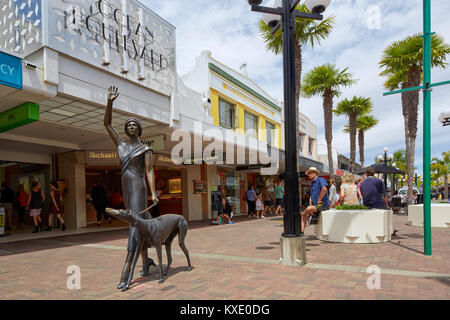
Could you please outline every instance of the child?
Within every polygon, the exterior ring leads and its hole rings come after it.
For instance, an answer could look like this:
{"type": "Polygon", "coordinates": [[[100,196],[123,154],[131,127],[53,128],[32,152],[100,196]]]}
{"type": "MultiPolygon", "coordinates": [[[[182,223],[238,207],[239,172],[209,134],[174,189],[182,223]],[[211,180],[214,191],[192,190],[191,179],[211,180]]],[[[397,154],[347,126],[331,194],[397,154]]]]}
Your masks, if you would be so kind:
{"type": "Polygon", "coordinates": [[[233,224],[231,218],[233,215],[233,209],[230,203],[224,198],[222,199],[223,209],[221,216],[223,222],[226,222],[223,220],[227,219],[229,223],[229,224],[233,224]]]}
{"type": "Polygon", "coordinates": [[[256,204],[257,218],[266,218],[263,214],[264,209],[262,197],[262,193],[260,192],[257,193],[256,204]]]}

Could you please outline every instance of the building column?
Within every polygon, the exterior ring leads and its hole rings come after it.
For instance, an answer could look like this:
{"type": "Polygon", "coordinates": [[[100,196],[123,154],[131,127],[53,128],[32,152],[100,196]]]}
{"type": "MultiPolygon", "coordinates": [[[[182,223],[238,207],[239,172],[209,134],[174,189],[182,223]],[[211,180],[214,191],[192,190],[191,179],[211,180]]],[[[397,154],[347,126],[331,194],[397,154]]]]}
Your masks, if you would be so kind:
{"type": "Polygon", "coordinates": [[[85,152],[71,152],[62,155],[58,155],[58,179],[66,179],[66,183],[68,184],[68,194],[63,198],[64,210],[63,216],[67,227],[77,229],[82,228],[87,226],[86,219],[86,191],[85,168],[85,152]]]}

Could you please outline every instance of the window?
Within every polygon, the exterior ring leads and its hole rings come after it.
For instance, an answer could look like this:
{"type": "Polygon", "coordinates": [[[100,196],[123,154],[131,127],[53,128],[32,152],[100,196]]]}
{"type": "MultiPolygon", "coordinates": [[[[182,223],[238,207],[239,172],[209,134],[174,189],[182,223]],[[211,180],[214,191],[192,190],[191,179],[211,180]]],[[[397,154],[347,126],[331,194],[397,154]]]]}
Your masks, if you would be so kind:
{"type": "Polygon", "coordinates": [[[299,134],[298,143],[298,147],[300,152],[303,152],[303,140],[305,135],[301,133],[299,134]]]}
{"type": "Polygon", "coordinates": [[[258,137],[257,122],[257,117],[249,113],[245,112],[244,119],[245,117],[245,129],[246,135],[248,135],[256,138],[258,137]]]}
{"type": "Polygon", "coordinates": [[[308,147],[309,151],[309,154],[313,154],[313,149],[314,139],[309,139],[309,149],[308,147]]]}
{"type": "Polygon", "coordinates": [[[234,129],[235,127],[235,106],[219,98],[219,125],[222,127],[230,129],[234,129]]]}
{"type": "Polygon", "coordinates": [[[266,122],[266,126],[267,144],[272,147],[275,142],[275,127],[272,123],[266,122]]]}

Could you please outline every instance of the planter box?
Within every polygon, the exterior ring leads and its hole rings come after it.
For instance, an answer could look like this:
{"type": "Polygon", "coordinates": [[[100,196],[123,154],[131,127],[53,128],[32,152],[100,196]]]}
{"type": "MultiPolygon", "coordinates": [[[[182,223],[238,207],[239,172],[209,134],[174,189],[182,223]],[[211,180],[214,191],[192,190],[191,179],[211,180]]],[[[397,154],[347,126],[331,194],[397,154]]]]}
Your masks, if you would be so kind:
{"type": "Polygon", "coordinates": [[[320,240],[332,242],[347,243],[380,243],[390,241],[393,230],[392,221],[392,211],[375,209],[365,210],[336,210],[332,209],[321,213],[318,224],[315,227],[316,234],[320,240]]]}
{"type": "MultiPolygon", "coordinates": [[[[431,203],[431,227],[435,227],[446,228],[450,227],[450,204],[431,203]]],[[[408,223],[413,226],[423,226],[423,204],[418,205],[412,205],[408,207],[408,223]]]]}

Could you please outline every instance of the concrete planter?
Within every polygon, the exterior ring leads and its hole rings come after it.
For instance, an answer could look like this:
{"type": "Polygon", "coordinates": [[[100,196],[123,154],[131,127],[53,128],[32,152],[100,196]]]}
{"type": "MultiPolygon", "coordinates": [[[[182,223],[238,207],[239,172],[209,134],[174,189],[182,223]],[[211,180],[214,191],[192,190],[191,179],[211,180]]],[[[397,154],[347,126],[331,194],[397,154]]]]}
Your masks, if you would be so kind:
{"type": "MultiPolygon", "coordinates": [[[[450,227],[450,204],[431,203],[431,227],[435,227],[446,228],[450,227]]],[[[418,205],[412,205],[408,207],[408,223],[413,226],[423,226],[423,204],[418,205]]]]}
{"type": "Polygon", "coordinates": [[[336,210],[332,209],[321,213],[318,224],[315,227],[316,234],[320,240],[331,242],[348,243],[380,243],[390,241],[393,230],[392,221],[392,210],[380,210],[376,209],[364,210],[336,210]]]}

